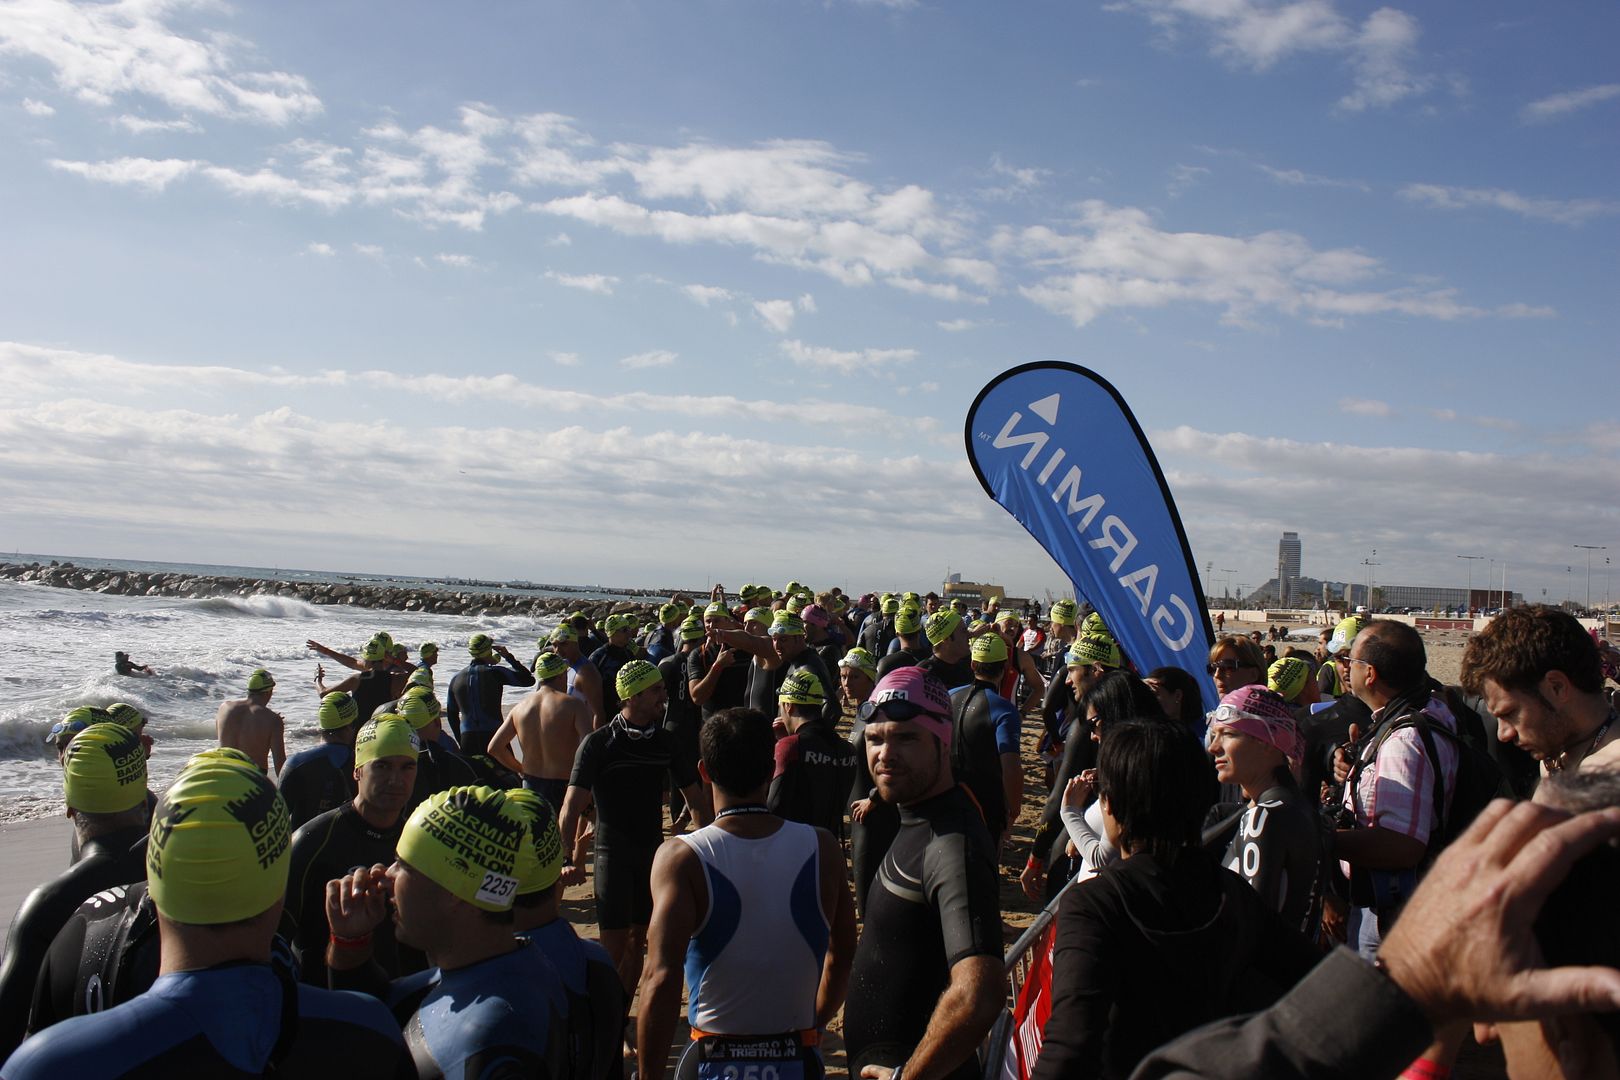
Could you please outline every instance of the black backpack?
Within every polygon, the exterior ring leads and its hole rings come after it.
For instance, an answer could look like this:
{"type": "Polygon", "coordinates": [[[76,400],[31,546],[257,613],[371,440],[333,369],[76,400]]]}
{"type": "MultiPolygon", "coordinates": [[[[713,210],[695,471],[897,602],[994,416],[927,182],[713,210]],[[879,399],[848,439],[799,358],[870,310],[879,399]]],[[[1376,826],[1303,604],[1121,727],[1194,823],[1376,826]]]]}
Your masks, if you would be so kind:
{"type": "MultiPolygon", "coordinates": [[[[1379,728],[1372,759],[1385,741],[1398,730],[1415,726],[1423,743],[1433,774],[1433,803],[1436,825],[1430,836],[1426,864],[1469,826],[1481,810],[1493,799],[1514,797],[1511,788],[1495,760],[1469,735],[1467,717],[1454,714],[1460,734],[1430,722],[1421,709],[1415,709],[1379,728]],[[1446,796],[1436,737],[1450,741],[1457,749],[1457,772],[1449,812],[1446,807],[1446,796]]],[[[1472,718],[1474,727],[1479,727],[1480,719],[1475,713],[1472,718]]]]}

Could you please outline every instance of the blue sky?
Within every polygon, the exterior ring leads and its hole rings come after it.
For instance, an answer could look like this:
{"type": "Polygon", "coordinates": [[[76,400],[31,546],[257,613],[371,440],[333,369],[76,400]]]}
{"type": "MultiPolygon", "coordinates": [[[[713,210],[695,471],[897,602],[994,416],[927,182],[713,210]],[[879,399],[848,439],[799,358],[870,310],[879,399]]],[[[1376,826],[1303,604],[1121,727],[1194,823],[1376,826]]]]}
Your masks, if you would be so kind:
{"type": "Polygon", "coordinates": [[[798,579],[856,587],[935,585],[947,569],[1031,591],[1063,586],[1055,566],[974,484],[960,444],[966,406],[995,372],[1033,359],[1069,359],[1104,373],[1132,404],[1172,483],[1198,561],[1252,584],[1271,575],[1280,531],[1301,532],[1306,575],[1393,583],[1462,585],[1461,553],[1488,555],[1526,595],[1584,593],[1584,543],[1620,550],[1620,423],[1615,418],[1620,15],[1611,5],[1421,5],[1194,0],[1000,4],[745,2],[443,6],[438,4],[0,3],[0,499],[0,547],[125,557],[646,584],[798,579]]]}

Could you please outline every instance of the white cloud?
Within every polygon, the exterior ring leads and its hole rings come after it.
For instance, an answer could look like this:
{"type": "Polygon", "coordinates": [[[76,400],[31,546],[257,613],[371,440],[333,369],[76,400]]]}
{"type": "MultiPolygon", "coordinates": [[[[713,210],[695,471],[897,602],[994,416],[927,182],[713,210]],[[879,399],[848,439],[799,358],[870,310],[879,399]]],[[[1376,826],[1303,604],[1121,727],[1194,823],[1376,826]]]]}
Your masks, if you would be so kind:
{"type": "Polygon", "coordinates": [[[1315,250],[1301,235],[1277,230],[1246,237],[1160,230],[1145,211],[1091,200],[1081,203],[1077,232],[1062,233],[1044,226],[1002,231],[995,240],[996,249],[1023,256],[1049,276],[1019,291],[1033,302],[1082,326],[1106,311],[1119,308],[1153,308],[1182,303],[1212,304],[1223,309],[1223,322],[1249,326],[1256,313],[1267,309],[1329,325],[1348,316],[1394,313],[1440,319],[1523,314],[1516,310],[1489,311],[1462,303],[1453,289],[1399,287],[1380,290],[1356,289],[1384,272],[1378,259],[1352,249],[1315,250]]]}
{"type": "Polygon", "coordinates": [[[1555,94],[1539,99],[1524,106],[1520,114],[1523,121],[1532,123],[1542,122],[1561,118],[1571,113],[1620,97],[1620,83],[1609,83],[1555,94]]]}
{"type": "Polygon", "coordinates": [[[165,120],[155,120],[129,114],[123,114],[116,118],[116,123],[133,134],[145,134],[165,132],[196,133],[202,130],[199,125],[187,118],[181,118],[165,120]]]}
{"type": "Polygon", "coordinates": [[[681,287],[681,291],[701,306],[707,307],[714,303],[734,300],[734,294],[729,290],[721,287],[698,284],[689,284],[681,287]]]}
{"type": "Polygon", "coordinates": [[[807,313],[814,313],[818,311],[814,295],[806,293],[799,296],[796,302],[799,311],[807,313]]]}
{"type": "Polygon", "coordinates": [[[134,186],[150,192],[160,192],[171,183],[195,171],[199,165],[196,161],[176,159],[154,159],[126,157],[102,162],[71,161],[56,159],[49,160],[49,166],[59,170],[81,176],[89,180],[121,186],[134,186]]]}
{"type": "Polygon", "coordinates": [[[356,253],[379,261],[383,259],[385,255],[384,248],[379,245],[356,243],[352,245],[356,253]]]}
{"type": "Polygon", "coordinates": [[[577,353],[569,352],[554,351],[549,354],[550,359],[556,364],[560,366],[571,367],[576,367],[580,365],[581,359],[577,353]]]}
{"type": "Polygon", "coordinates": [[[1420,28],[1414,18],[1388,6],[1373,11],[1359,27],[1327,0],[1115,0],[1107,9],[1139,12],[1170,39],[1189,30],[1209,34],[1211,52],[1234,66],[1256,72],[1266,72],[1293,57],[1318,53],[1341,57],[1349,67],[1354,89],[1339,100],[1339,107],[1350,111],[1389,106],[1407,97],[1428,92],[1435,80],[1410,72],[1420,28]]]}
{"type": "Polygon", "coordinates": [[[476,265],[474,257],[466,254],[441,252],[434,255],[434,259],[443,265],[458,268],[470,268],[476,265]]]}
{"type": "Polygon", "coordinates": [[[166,17],[185,8],[221,9],[195,1],[147,2],[136,0],[86,5],[60,0],[33,0],[26,4],[11,4],[0,24],[0,55],[33,58],[51,68],[57,87],[92,105],[109,106],[122,97],[149,97],[180,111],[285,126],[320,114],[323,105],[303,77],[286,72],[245,69],[239,57],[252,48],[240,38],[214,29],[192,38],[168,26],[166,17]]]}
{"type": "Polygon", "coordinates": [[[785,333],[790,330],[797,313],[794,303],[789,300],[770,300],[768,301],[754,301],[753,307],[757,315],[766,326],[777,333],[785,333]]]}
{"type": "Polygon", "coordinates": [[[611,295],[620,280],[616,275],[590,274],[577,275],[547,270],[544,275],[548,279],[566,287],[604,295],[611,295]]]}
{"type": "Polygon", "coordinates": [[[1298,169],[1277,169],[1257,162],[1256,167],[1278,182],[1290,186],[1315,186],[1350,189],[1369,193],[1371,187],[1364,181],[1349,179],[1340,179],[1308,173],[1298,169]]]}
{"type": "Polygon", "coordinates": [[[908,348],[845,350],[809,345],[794,338],[780,343],[780,350],[795,363],[806,367],[830,369],[846,374],[862,371],[876,371],[892,366],[910,362],[918,356],[917,350],[908,348]]]}
{"type": "Polygon", "coordinates": [[[619,362],[621,366],[632,369],[643,369],[670,366],[674,364],[678,357],[677,353],[667,350],[653,350],[623,357],[619,362]]]}
{"type": "Polygon", "coordinates": [[[1407,201],[1445,210],[1457,210],[1482,208],[1503,210],[1531,219],[1570,225],[1578,225],[1597,217],[1620,213],[1620,202],[1592,199],[1552,199],[1528,197],[1508,190],[1411,183],[1398,190],[1399,197],[1407,201]]]}
{"type": "Polygon", "coordinates": [[[999,153],[991,155],[989,166],[992,174],[999,181],[992,186],[978,190],[980,197],[993,200],[1010,200],[1027,194],[1045,185],[1052,176],[1051,170],[1034,167],[1018,167],[1007,164],[999,153]]]}
{"type": "Polygon", "coordinates": [[[55,108],[44,102],[31,98],[24,98],[21,103],[24,110],[29,114],[36,117],[47,118],[55,115],[55,108]]]}
{"type": "Polygon", "coordinates": [[[335,255],[335,249],[329,244],[322,242],[310,242],[304,250],[306,254],[327,258],[331,257],[335,255]]]}
{"type": "Polygon", "coordinates": [[[1207,167],[1176,164],[1170,171],[1170,179],[1167,186],[1167,193],[1174,198],[1199,185],[1212,171],[1207,167]]]}
{"type": "Polygon", "coordinates": [[[941,329],[950,333],[958,333],[990,325],[989,321],[961,318],[951,320],[939,321],[935,324],[941,329]]]}
{"type": "Polygon", "coordinates": [[[569,234],[565,232],[561,232],[547,241],[547,246],[553,246],[562,247],[571,246],[573,242],[569,234]]]}
{"type": "Polygon", "coordinates": [[[1388,417],[1392,415],[1394,410],[1387,402],[1379,400],[1346,397],[1339,399],[1338,406],[1340,412],[1350,415],[1373,417],[1388,417]]]}

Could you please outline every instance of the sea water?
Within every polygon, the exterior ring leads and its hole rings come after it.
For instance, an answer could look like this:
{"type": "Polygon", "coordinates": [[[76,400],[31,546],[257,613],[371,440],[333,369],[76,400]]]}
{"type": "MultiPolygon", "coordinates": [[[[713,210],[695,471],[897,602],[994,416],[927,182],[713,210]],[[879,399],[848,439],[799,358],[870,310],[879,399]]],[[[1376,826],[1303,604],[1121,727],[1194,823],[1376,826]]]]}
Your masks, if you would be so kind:
{"type": "Polygon", "coordinates": [[[526,616],[472,617],[310,604],[296,599],[264,595],[197,599],[123,596],[0,581],[0,819],[11,820],[62,813],[61,782],[53,748],[43,743],[50,726],[75,707],[127,702],[143,712],[154,746],[148,768],[151,789],[162,792],[188,756],[215,744],[214,718],[220,702],[244,696],[247,676],[258,666],[270,670],[278,683],[269,706],[285,717],[288,756],[317,742],[316,664],[324,664],[328,686],[352,673],[307,648],[310,639],[354,656],[376,631],[384,630],[409,648],[414,661],[421,642],[438,642],[437,691],[442,701],[451,677],[467,661],[466,641],[473,633],[486,632],[524,661],[534,655],[539,638],[556,625],[558,619],[526,616]],[[135,663],[152,666],[155,676],[121,677],[114,672],[114,651],[126,651],[135,663]]]}

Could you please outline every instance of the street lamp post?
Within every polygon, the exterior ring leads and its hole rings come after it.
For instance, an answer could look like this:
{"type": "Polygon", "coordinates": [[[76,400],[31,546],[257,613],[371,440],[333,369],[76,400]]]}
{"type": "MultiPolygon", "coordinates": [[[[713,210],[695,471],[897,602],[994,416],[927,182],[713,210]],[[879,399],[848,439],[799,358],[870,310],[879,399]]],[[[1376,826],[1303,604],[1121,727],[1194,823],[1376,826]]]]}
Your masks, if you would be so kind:
{"type": "Polygon", "coordinates": [[[1362,560],[1362,564],[1367,567],[1367,582],[1366,605],[1369,611],[1372,612],[1373,606],[1372,590],[1373,580],[1373,573],[1372,568],[1381,564],[1372,560],[1372,556],[1376,556],[1376,549],[1372,549],[1369,558],[1362,560]]]}
{"type": "Polygon", "coordinates": [[[1473,561],[1477,561],[1485,557],[1477,555],[1463,555],[1459,554],[1455,557],[1466,561],[1468,569],[1468,585],[1465,597],[1464,609],[1467,614],[1472,615],[1471,569],[1473,561]]]}
{"type": "Polygon", "coordinates": [[[1607,551],[1606,546],[1600,546],[1577,544],[1573,546],[1586,552],[1586,610],[1591,611],[1591,581],[1590,577],[1591,563],[1591,551],[1607,551]]]}

